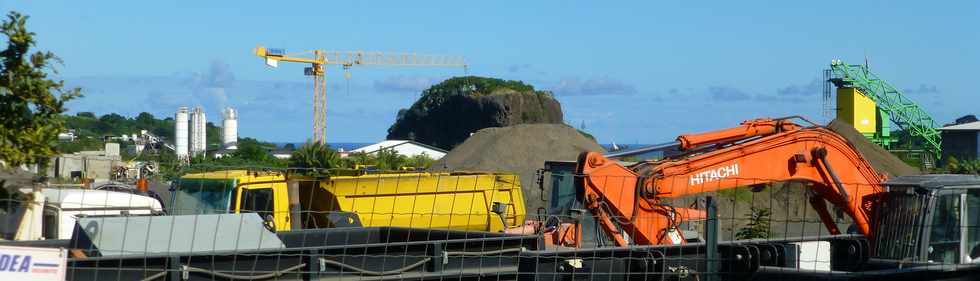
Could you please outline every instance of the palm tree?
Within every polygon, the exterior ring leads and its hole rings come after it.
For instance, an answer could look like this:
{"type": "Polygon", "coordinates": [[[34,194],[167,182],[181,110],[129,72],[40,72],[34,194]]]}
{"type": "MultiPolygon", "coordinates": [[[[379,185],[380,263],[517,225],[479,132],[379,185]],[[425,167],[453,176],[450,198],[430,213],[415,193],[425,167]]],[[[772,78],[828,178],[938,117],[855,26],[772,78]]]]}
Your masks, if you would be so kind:
{"type": "Polygon", "coordinates": [[[307,168],[316,171],[323,169],[330,169],[339,167],[341,163],[340,157],[338,156],[337,152],[325,144],[313,142],[308,142],[298,149],[294,151],[290,159],[289,166],[292,168],[307,168]]]}

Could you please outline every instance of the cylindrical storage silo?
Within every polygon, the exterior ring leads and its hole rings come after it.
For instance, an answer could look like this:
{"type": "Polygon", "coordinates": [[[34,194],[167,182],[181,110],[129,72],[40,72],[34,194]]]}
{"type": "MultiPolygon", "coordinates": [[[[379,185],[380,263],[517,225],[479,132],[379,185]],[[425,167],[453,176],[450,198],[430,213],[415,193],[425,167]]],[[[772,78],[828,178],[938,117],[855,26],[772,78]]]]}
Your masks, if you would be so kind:
{"type": "Polygon", "coordinates": [[[234,109],[230,108],[226,108],[223,112],[222,137],[222,142],[223,146],[227,149],[237,149],[237,143],[238,139],[237,132],[237,113],[234,109]]]}
{"type": "Polygon", "coordinates": [[[191,115],[191,125],[190,132],[191,136],[190,141],[190,153],[193,157],[204,153],[206,149],[206,117],[203,108],[197,106],[191,115]]]}
{"type": "Polygon", "coordinates": [[[189,116],[188,107],[180,107],[176,113],[175,120],[175,137],[174,137],[176,152],[178,159],[187,159],[189,151],[188,128],[189,116]]]}

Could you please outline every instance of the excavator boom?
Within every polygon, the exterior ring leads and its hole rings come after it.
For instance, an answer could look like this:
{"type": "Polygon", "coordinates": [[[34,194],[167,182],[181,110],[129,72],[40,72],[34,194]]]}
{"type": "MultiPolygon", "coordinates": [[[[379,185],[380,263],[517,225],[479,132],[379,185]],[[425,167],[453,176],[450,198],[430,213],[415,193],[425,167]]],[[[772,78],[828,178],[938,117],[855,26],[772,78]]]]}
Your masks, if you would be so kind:
{"type": "Polygon", "coordinates": [[[760,136],[771,135],[780,132],[797,130],[801,128],[800,126],[784,119],[757,119],[743,122],[740,126],[732,128],[698,134],[688,134],[679,136],[677,139],[682,150],[691,150],[696,148],[714,144],[721,144],[734,142],[760,136]]]}
{"type": "Polygon", "coordinates": [[[678,138],[683,150],[698,149],[696,153],[677,159],[641,163],[628,167],[592,151],[580,156],[577,170],[583,176],[578,187],[583,193],[586,206],[599,216],[600,223],[619,245],[630,243],[623,237],[628,237],[636,244],[678,244],[683,242],[677,230],[677,223],[697,216],[688,210],[663,204],[660,199],[685,197],[703,193],[776,182],[793,181],[805,182],[813,192],[810,202],[830,232],[836,235],[840,232],[827,210],[825,201],[839,207],[852,217],[859,232],[870,237],[869,216],[870,208],[869,195],[881,192],[880,184],[885,180],[846,140],[835,133],[822,127],[802,127],[784,119],[758,119],[744,122],[741,126],[702,134],[684,135],[678,138]],[[651,170],[642,174],[637,171],[651,166],[651,170]]]}

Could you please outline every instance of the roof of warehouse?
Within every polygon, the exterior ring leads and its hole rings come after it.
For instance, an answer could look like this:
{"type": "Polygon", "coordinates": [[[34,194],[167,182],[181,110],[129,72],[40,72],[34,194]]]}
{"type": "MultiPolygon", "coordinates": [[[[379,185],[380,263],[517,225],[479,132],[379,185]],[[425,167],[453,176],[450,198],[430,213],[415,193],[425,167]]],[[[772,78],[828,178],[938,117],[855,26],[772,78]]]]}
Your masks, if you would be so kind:
{"type": "Polygon", "coordinates": [[[892,185],[915,186],[926,188],[936,188],[956,186],[975,186],[980,185],[980,176],[974,175],[950,174],[930,174],[926,175],[899,176],[889,179],[884,183],[887,185],[892,185]]]}
{"type": "Polygon", "coordinates": [[[381,142],[352,150],[352,152],[362,152],[371,153],[376,152],[383,148],[391,148],[407,144],[415,145],[421,147],[442,153],[446,153],[446,151],[442,149],[424,144],[417,142],[409,140],[386,140],[381,142]]]}
{"type": "Polygon", "coordinates": [[[973,122],[967,123],[948,126],[940,128],[938,129],[941,130],[980,130],[980,121],[976,121],[978,122],[973,122]]]}

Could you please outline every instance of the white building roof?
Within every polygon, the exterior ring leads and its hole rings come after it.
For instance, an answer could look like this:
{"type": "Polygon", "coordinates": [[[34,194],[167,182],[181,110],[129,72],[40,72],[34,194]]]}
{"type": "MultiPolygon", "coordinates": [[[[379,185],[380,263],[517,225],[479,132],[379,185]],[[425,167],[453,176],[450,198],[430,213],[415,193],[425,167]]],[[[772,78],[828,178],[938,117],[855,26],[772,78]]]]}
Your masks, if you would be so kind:
{"type": "Polygon", "coordinates": [[[386,140],[381,142],[373,144],[352,150],[351,152],[360,152],[369,154],[378,152],[382,149],[393,149],[399,154],[409,157],[413,157],[419,155],[424,154],[433,159],[441,159],[447,152],[441,149],[413,141],[407,140],[386,140]]]}
{"type": "Polygon", "coordinates": [[[941,130],[946,130],[950,131],[955,130],[980,130],[980,121],[968,123],[961,124],[948,126],[938,129],[941,130]]]}

